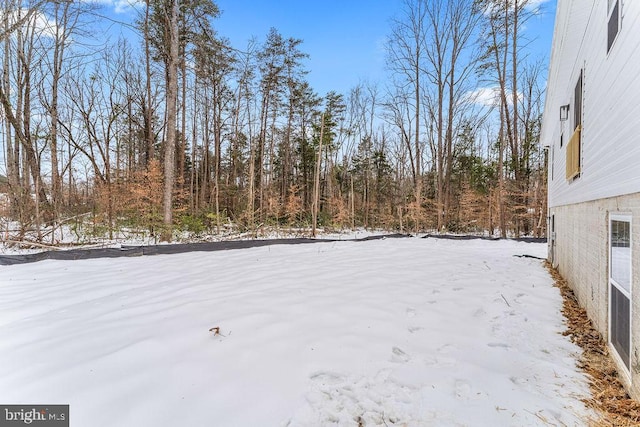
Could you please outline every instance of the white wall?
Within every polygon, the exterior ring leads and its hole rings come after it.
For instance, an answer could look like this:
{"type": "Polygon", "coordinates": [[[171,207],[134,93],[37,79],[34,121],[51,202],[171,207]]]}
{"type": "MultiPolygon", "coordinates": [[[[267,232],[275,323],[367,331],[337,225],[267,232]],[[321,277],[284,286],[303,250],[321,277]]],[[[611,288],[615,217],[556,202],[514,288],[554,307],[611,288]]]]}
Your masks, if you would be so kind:
{"type": "Polygon", "coordinates": [[[558,0],[558,5],[541,138],[541,143],[549,148],[549,207],[559,206],[627,194],[640,192],[640,0],[622,0],[622,16],[619,33],[609,53],[607,53],[607,0],[558,0]],[[566,147],[573,130],[573,94],[581,69],[583,70],[583,124],[581,158],[581,176],[571,182],[565,179],[566,147]],[[559,116],[560,105],[572,103],[568,121],[561,122],[559,116]],[[564,145],[560,148],[560,136],[564,131],[564,145]]]}
{"type": "Polygon", "coordinates": [[[640,273],[640,257],[635,255],[640,249],[640,193],[570,205],[554,207],[549,210],[555,219],[556,243],[554,264],[573,289],[579,303],[586,311],[594,326],[602,335],[605,341],[609,342],[609,294],[609,220],[612,214],[626,214],[632,216],[631,240],[633,257],[631,268],[632,281],[631,286],[632,303],[631,326],[631,369],[627,370],[618,358],[612,358],[619,370],[621,380],[633,398],[640,400],[640,273]]]}

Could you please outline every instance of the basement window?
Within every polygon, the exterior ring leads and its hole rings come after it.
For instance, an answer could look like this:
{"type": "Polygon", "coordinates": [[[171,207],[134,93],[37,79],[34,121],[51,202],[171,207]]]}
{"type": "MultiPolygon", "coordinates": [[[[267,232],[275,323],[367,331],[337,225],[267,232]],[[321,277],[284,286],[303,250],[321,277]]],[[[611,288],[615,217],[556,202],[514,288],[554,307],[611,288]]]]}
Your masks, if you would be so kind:
{"type": "Polygon", "coordinates": [[[617,356],[628,370],[630,367],[631,343],[631,330],[632,314],[631,310],[632,292],[632,249],[631,226],[631,215],[611,214],[609,228],[609,263],[610,267],[609,272],[609,342],[614,349],[617,356]]]}

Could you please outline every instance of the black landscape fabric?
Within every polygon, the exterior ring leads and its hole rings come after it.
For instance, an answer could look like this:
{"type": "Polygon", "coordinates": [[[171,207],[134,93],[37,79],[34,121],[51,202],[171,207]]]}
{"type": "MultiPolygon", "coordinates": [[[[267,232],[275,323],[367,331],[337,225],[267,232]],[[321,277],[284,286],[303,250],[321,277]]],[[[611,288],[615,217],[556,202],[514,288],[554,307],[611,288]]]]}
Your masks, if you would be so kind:
{"type": "MultiPolygon", "coordinates": [[[[439,239],[460,240],[475,240],[479,239],[484,240],[501,240],[500,237],[485,236],[471,235],[458,235],[436,234],[429,234],[422,237],[423,238],[435,238],[439,239]]],[[[547,243],[547,238],[525,237],[520,238],[511,238],[507,239],[509,240],[528,243],[547,243]]]]}
{"type": "MultiPolygon", "coordinates": [[[[199,251],[203,252],[238,249],[266,246],[271,245],[298,244],[345,241],[355,242],[393,238],[409,237],[409,234],[390,234],[388,235],[378,235],[357,239],[323,239],[301,238],[244,240],[196,243],[173,244],[140,246],[123,246],[119,248],[102,248],[47,251],[32,254],[14,255],[0,255],[0,265],[11,265],[28,263],[51,259],[56,260],[76,260],[98,258],[132,257],[148,255],[169,254],[174,254],[199,251]]],[[[480,239],[491,240],[499,240],[499,238],[465,235],[427,235],[422,238],[432,238],[462,240],[480,239]]],[[[521,238],[512,240],[527,242],[546,242],[545,238],[521,238]]]]}
{"type": "Polygon", "coordinates": [[[392,234],[371,236],[359,239],[346,239],[342,240],[332,239],[295,238],[285,239],[263,239],[194,243],[139,246],[123,246],[119,248],[102,248],[47,251],[38,253],[19,255],[0,255],[0,265],[11,265],[28,263],[51,259],[52,260],[76,260],[98,258],[132,257],[148,255],[169,254],[174,254],[198,251],[202,252],[249,248],[272,245],[297,244],[344,241],[365,241],[392,238],[409,237],[405,234],[392,234]]]}

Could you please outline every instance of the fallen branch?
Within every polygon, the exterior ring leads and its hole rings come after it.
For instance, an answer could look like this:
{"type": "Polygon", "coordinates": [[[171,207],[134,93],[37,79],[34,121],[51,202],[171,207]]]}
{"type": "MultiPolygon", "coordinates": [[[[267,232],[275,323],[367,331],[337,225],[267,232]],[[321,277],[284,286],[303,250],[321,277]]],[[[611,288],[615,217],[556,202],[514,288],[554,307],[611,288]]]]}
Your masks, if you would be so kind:
{"type": "Polygon", "coordinates": [[[514,257],[527,258],[542,260],[546,260],[546,258],[544,258],[532,255],[527,254],[524,254],[520,255],[514,255],[514,257]]]}
{"type": "Polygon", "coordinates": [[[45,244],[28,241],[5,240],[4,240],[3,241],[3,242],[18,245],[32,246],[44,248],[54,250],[60,250],[60,248],[56,246],[48,245],[45,244]]]}
{"type": "Polygon", "coordinates": [[[502,293],[501,292],[501,296],[509,308],[510,307],[511,307],[509,303],[502,293]]]}

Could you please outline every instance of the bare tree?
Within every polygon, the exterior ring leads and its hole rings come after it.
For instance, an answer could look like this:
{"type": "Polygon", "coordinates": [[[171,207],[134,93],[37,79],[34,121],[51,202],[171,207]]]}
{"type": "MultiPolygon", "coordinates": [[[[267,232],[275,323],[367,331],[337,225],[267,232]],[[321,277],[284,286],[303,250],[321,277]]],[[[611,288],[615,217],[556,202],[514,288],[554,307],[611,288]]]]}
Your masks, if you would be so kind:
{"type": "Polygon", "coordinates": [[[426,5],[428,26],[426,54],[427,58],[425,72],[431,85],[430,97],[427,101],[430,119],[433,126],[435,149],[432,153],[436,169],[436,194],[437,226],[439,230],[447,227],[451,194],[450,182],[454,160],[454,146],[459,124],[469,100],[466,95],[471,88],[468,84],[476,65],[476,54],[474,50],[474,39],[480,15],[472,0],[432,0],[426,5]]]}
{"type": "Polygon", "coordinates": [[[43,29],[49,33],[52,45],[49,49],[50,54],[44,56],[47,63],[47,78],[43,80],[40,90],[40,99],[47,111],[50,125],[48,135],[51,177],[51,199],[54,228],[58,219],[63,201],[62,162],[59,158],[61,151],[59,143],[59,128],[61,101],[61,86],[68,64],[67,58],[70,54],[72,37],[80,37],[85,36],[82,19],[95,6],[91,4],[69,1],[55,1],[50,3],[50,8],[47,12],[53,21],[43,29]]]}
{"type": "Polygon", "coordinates": [[[402,127],[401,131],[406,139],[412,134],[413,138],[414,151],[412,161],[414,180],[415,197],[416,203],[420,204],[422,196],[422,155],[420,127],[422,94],[422,80],[424,64],[426,57],[426,35],[428,22],[426,22],[428,1],[424,0],[403,0],[401,16],[392,21],[391,35],[388,39],[387,46],[388,57],[387,62],[390,69],[397,78],[396,83],[401,89],[398,93],[406,94],[407,98],[404,101],[413,114],[412,120],[408,123],[398,122],[402,127]]]}
{"type": "Polygon", "coordinates": [[[165,87],[165,107],[163,153],[164,158],[163,167],[164,182],[163,187],[163,221],[164,227],[161,238],[164,242],[172,240],[173,220],[173,192],[175,185],[176,159],[178,75],[178,68],[180,64],[180,35],[179,31],[180,5],[179,0],[149,0],[148,4],[151,8],[149,18],[145,20],[144,33],[149,42],[149,48],[156,54],[155,58],[161,61],[164,67],[165,87]]]}
{"type": "Polygon", "coordinates": [[[127,117],[126,88],[120,87],[125,80],[128,53],[120,42],[117,49],[107,49],[97,61],[89,73],[86,67],[77,67],[72,73],[63,89],[73,105],[72,116],[59,122],[64,138],[90,161],[96,181],[98,196],[104,194],[106,208],[109,237],[112,240],[115,221],[115,207],[114,170],[116,174],[119,168],[117,159],[119,151],[116,146],[125,132],[118,127],[122,117],[127,117]],[[81,123],[78,128],[71,123],[81,123]]]}
{"type": "Polygon", "coordinates": [[[261,94],[260,117],[260,127],[258,137],[258,142],[255,152],[255,184],[257,204],[262,218],[264,214],[265,201],[264,188],[270,177],[273,159],[271,155],[273,151],[267,144],[269,139],[269,146],[273,145],[274,123],[278,114],[278,110],[281,106],[285,80],[286,41],[275,28],[271,28],[262,49],[257,54],[261,76],[260,85],[261,94]],[[262,174],[266,164],[266,156],[268,163],[268,174],[262,174]]]}
{"type": "Polygon", "coordinates": [[[165,22],[167,30],[169,45],[168,59],[166,64],[167,68],[166,77],[166,137],[164,147],[164,180],[163,203],[163,216],[164,228],[162,238],[165,241],[171,241],[172,237],[173,221],[173,191],[175,183],[175,160],[176,138],[177,100],[177,72],[179,63],[178,4],[178,0],[170,0],[165,11],[165,22]]]}
{"type": "MultiPolygon", "coordinates": [[[[500,102],[502,129],[500,139],[500,168],[499,173],[500,181],[499,204],[501,231],[502,237],[506,236],[507,219],[506,204],[514,204],[522,209],[526,204],[525,195],[527,191],[527,172],[522,160],[526,157],[523,135],[527,130],[520,127],[522,120],[520,109],[522,95],[519,89],[520,76],[524,68],[521,50],[523,34],[520,30],[533,15],[530,0],[475,0],[484,11],[485,31],[484,55],[482,68],[485,73],[497,83],[500,102]],[[504,162],[508,157],[509,170],[504,170],[504,162]],[[511,185],[507,185],[507,175],[511,176],[511,185]],[[510,197],[514,203],[509,202],[510,197]]],[[[516,233],[520,233],[520,224],[516,217],[515,224],[516,233]]]]}
{"type": "Polygon", "coordinates": [[[32,105],[33,80],[39,69],[40,61],[36,54],[39,44],[38,38],[43,29],[37,27],[40,3],[25,6],[21,3],[8,0],[4,5],[4,12],[2,22],[3,47],[4,52],[2,68],[3,80],[0,86],[0,98],[4,119],[4,129],[7,146],[5,151],[10,193],[14,210],[23,225],[28,226],[33,216],[38,234],[37,239],[41,240],[42,236],[40,232],[41,216],[40,203],[48,210],[48,197],[42,176],[38,150],[35,139],[32,134],[32,113],[35,109],[32,105]],[[35,187],[35,203],[32,204],[30,193],[30,177],[35,187]]]}
{"type": "Polygon", "coordinates": [[[314,177],[313,206],[312,204],[312,236],[316,238],[317,218],[319,209],[320,199],[320,176],[322,160],[322,155],[324,135],[325,114],[323,112],[321,116],[320,132],[318,150],[316,163],[314,177]]]}

